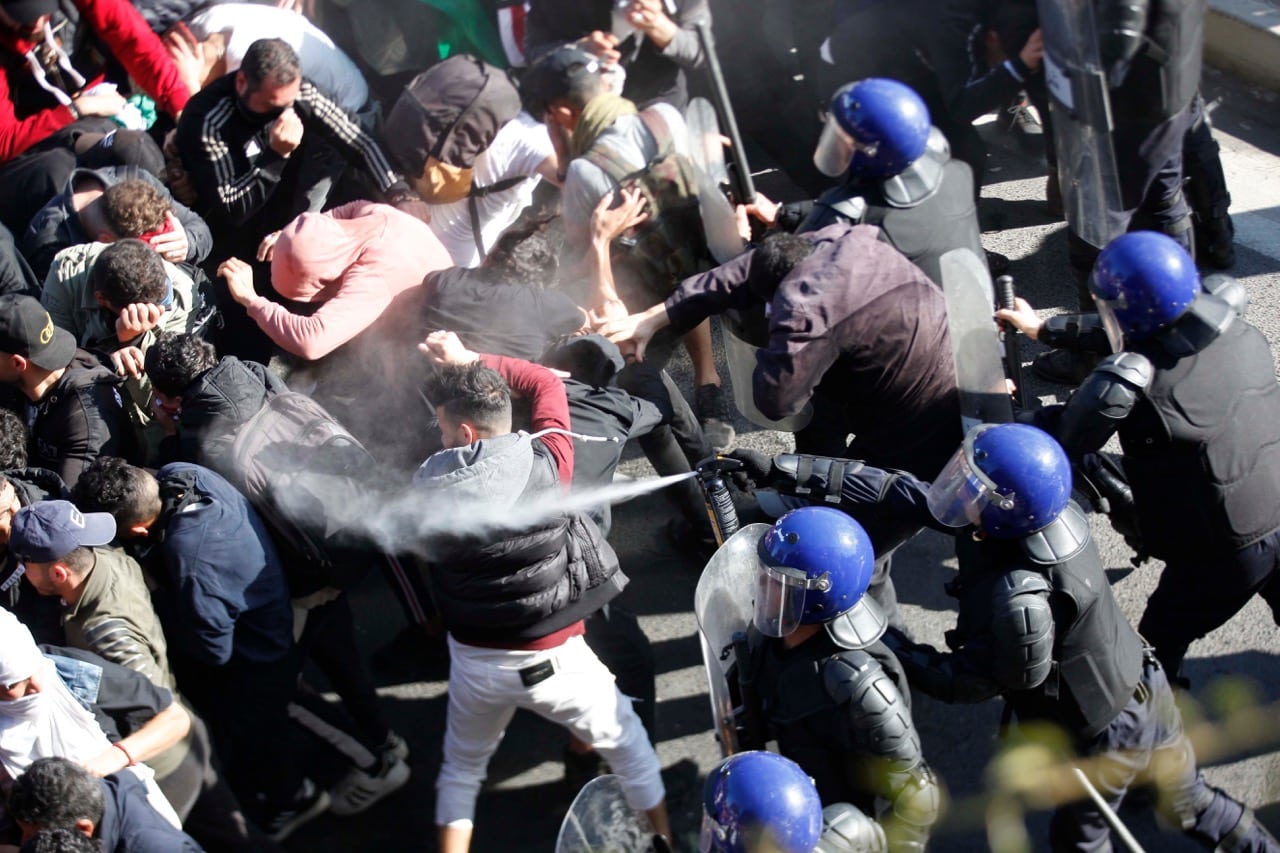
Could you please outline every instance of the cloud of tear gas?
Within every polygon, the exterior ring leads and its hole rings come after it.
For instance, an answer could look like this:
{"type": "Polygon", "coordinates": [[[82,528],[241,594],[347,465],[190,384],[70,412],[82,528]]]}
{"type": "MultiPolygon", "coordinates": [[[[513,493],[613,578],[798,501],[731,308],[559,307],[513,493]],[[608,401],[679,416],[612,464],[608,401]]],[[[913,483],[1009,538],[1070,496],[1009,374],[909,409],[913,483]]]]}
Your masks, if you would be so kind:
{"type": "Polygon", "coordinates": [[[408,488],[394,495],[353,492],[349,481],[325,477],[293,497],[282,491],[275,494],[281,512],[302,527],[317,530],[343,528],[345,533],[388,553],[410,553],[430,561],[441,539],[494,537],[530,528],[557,517],[641,496],[696,476],[695,472],[667,476],[626,482],[565,494],[557,489],[534,495],[514,507],[493,505],[482,500],[468,501],[449,500],[438,492],[408,488]],[[326,495],[319,502],[315,498],[321,491],[326,495]],[[333,488],[326,488],[323,480],[330,480],[333,488]]]}

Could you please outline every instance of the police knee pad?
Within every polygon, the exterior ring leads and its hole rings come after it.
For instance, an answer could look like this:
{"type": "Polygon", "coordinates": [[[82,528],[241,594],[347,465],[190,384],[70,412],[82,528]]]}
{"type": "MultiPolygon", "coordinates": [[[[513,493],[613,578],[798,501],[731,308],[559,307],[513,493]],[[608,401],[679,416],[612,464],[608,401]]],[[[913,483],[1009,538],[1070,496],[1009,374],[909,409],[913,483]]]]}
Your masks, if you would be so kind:
{"type": "Polygon", "coordinates": [[[884,831],[878,823],[853,805],[845,803],[827,805],[823,810],[823,826],[822,837],[814,853],[879,853],[888,849],[884,831]]]}
{"type": "Polygon", "coordinates": [[[892,801],[892,812],[894,819],[916,828],[928,828],[939,818],[942,808],[942,794],[940,786],[934,773],[928,766],[922,765],[911,770],[893,774],[895,778],[891,779],[897,792],[892,801]]]}

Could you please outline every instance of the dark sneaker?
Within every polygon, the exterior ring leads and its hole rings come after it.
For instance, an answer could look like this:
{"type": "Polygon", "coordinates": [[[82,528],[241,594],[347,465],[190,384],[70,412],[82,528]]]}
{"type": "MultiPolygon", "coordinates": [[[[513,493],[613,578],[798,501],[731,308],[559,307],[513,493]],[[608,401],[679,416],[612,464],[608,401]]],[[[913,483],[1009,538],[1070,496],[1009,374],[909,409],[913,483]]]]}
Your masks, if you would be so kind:
{"type": "Polygon", "coordinates": [[[330,805],[330,799],[327,792],[319,789],[310,779],[304,779],[299,790],[290,803],[273,811],[268,811],[267,816],[262,823],[263,829],[273,841],[280,842],[284,840],[298,828],[328,810],[330,805]]]}
{"type": "Polygon", "coordinates": [[[736,436],[736,431],[732,424],[732,416],[721,386],[712,384],[705,384],[697,387],[695,392],[694,411],[705,436],[715,452],[724,452],[732,448],[736,436]]]}
{"type": "Polygon", "coordinates": [[[1229,214],[1225,213],[1205,219],[1197,220],[1196,234],[1197,240],[1197,259],[1216,269],[1223,270],[1231,268],[1235,262],[1234,235],[1234,224],[1229,214]]]}
{"type": "Polygon", "coordinates": [[[1070,386],[1078,386],[1092,371],[1100,359],[1096,354],[1060,349],[1055,349],[1037,355],[1032,363],[1032,370],[1041,378],[1052,383],[1070,386]]]}
{"type": "Polygon", "coordinates": [[[608,768],[603,758],[596,751],[592,750],[584,753],[575,751],[566,746],[563,751],[563,759],[565,770],[563,784],[571,800],[587,784],[598,776],[608,772],[608,768]]]}

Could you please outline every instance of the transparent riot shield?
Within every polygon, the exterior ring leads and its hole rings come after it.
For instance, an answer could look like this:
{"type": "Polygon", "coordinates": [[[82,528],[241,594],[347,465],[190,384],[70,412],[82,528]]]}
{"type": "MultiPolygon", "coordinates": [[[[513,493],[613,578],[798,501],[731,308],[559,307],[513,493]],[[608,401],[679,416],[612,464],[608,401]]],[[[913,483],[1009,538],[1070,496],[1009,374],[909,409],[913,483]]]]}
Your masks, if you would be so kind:
{"type": "Polygon", "coordinates": [[[652,853],[654,831],[646,816],[631,809],[623,795],[620,776],[607,774],[591,780],[578,794],[562,822],[554,853],[652,853]]]}
{"type": "Polygon", "coordinates": [[[748,311],[730,310],[721,315],[720,321],[734,404],[746,419],[758,426],[779,431],[794,432],[806,427],[813,417],[812,404],[807,404],[799,414],[777,420],[768,418],[755,406],[753,389],[758,350],[768,345],[768,324],[761,308],[748,311]]]}
{"type": "Polygon", "coordinates": [[[940,258],[940,266],[964,430],[981,423],[1003,423],[1013,420],[1012,402],[1007,387],[998,328],[994,316],[994,301],[991,295],[992,285],[986,263],[966,247],[949,251],[940,258]]]}
{"type": "Polygon", "coordinates": [[[1112,122],[1106,72],[1101,60],[1093,0],[1036,0],[1045,49],[1044,68],[1046,84],[1051,97],[1051,112],[1059,178],[1067,220],[1074,234],[1099,250],[1118,234],[1112,232],[1113,213],[1122,209],[1116,162],[1111,137],[1112,122]]]}
{"type": "Polygon", "coordinates": [[[700,209],[709,252],[718,263],[723,263],[741,254],[745,247],[745,242],[738,230],[735,214],[722,188],[728,185],[729,180],[724,157],[724,141],[713,105],[705,99],[693,98],[685,109],[685,116],[691,157],[698,169],[700,209]]]}
{"type": "Polygon", "coordinates": [[[716,733],[724,756],[739,751],[735,709],[727,674],[735,662],[733,636],[751,625],[758,543],[770,529],[769,524],[752,524],[741,529],[725,541],[704,568],[696,588],[694,602],[716,733]]]}

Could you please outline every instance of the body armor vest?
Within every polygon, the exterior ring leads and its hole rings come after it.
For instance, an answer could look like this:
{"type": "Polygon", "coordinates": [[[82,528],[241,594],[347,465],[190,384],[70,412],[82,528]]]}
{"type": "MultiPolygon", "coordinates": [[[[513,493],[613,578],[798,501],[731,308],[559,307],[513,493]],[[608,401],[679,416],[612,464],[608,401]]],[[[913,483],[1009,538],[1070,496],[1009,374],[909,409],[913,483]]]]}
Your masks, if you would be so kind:
{"type": "Polygon", "coordinates": [[[1133,489],[1139,525],[1151,554],[1166,560],[1220,557],[1254,543],[1280,528],[1280,392],[1269,345],[1258,329],[1238,319],[1199,352],[1176,359],[1150,342],[1132,348],[1148,357],[1156,368],[1152,382],[1119,429],[1125,471],[1133,489]]]}
{"type": "Polygon", "coordinates": [[[990,631],[995,582],[1007,572],[1020,569],[1046,576],[1053,589],[1050,599],[1054,622],[1053,659],[1049,675],[1039,686],[1028,690],[1006,691],[1005,696],[1020,720],[1047,720],[1063,727],[1078,741],[1087,740],[1108,726],[1133,695],[1141,674],[1143,652],[1140,638],[1125,617],[1109,587],[1096,547],[1092,542],[1067,561],[1050,565],[1037,565],[1028,558],[1017,541],[986,539],[979,542],[966,535],[957,536],[957,553],[962,570],[951,590],[960,599],[956,631],[948,633],[948,642],[955,650],[990,631]]]}

